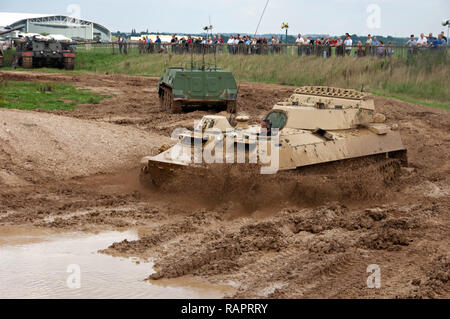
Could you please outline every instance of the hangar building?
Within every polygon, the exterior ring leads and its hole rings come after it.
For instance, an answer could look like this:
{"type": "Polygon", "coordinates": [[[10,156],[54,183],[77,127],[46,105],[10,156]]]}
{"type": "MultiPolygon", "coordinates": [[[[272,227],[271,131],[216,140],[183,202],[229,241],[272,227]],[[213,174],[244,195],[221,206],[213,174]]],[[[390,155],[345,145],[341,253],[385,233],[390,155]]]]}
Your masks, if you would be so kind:
{"type": "Polygon", "coordinates": [[[111,41],[111,32],[105,27],[95,22],[75,18],[63,15],[53,15],[20,13],[0,12],[0,28],[9,27],[14,28],[23,26],[24,28],[23,32],[40,34],[45,33],[49,34],[62,35],[74,39],[111,41]]]}

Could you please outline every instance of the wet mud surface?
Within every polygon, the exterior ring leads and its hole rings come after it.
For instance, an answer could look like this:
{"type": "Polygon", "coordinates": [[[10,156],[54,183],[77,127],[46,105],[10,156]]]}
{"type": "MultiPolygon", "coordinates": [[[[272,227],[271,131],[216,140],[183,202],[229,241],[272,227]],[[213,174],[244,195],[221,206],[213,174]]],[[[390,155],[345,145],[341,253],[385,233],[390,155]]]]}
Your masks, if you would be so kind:
{"type": "MultiPolygon", "coordinates": [[[[172,281],[232,286],[224,295],[234,298],[450,298],[450,112],[379,97],[375,99],[377,111],[386,114],[389,123],[398,123],[408,152],[409,166],[395,183],[386,184],[380,176],[364,169],[369,162],[342,164],[305,171],[291,172],[265,178],[255,178],[251,168],[216,170],[206,176],[182,175],[164,189],[144,189],[138,184],[139,158],[157,152],[161,146],[171,143],[170,134],[177,127],[192,127],[194,122],[212,111],[200,110],[182,114],[160,114],[155,78],[105,75],[68,75],[27,72],[2,72],[3,80],[70,82],[111,96],[97,105],[80,105],[72,112],[31,112],[0,110],[0,224],[5,240],[7,229],[38,229],[44,232],[79,232],[92,233],[135,230],[139,238],[115,241],[100,249],[102,254],[118,257],[151,258],[156,265],[144,278],[150,284],[170,285],[172,281]],[[374,264],[380,266],[383,284],[380,289],[369,289],[367,267],[374,264]]],[[[269,84],[240,83],[239,114],[249,115],[253,123],[258,123],[275,102],[289,96],[294,88],[269,84]]],[[[13,245],[18,243],[3,240],[0,244],[13,245]]]]}

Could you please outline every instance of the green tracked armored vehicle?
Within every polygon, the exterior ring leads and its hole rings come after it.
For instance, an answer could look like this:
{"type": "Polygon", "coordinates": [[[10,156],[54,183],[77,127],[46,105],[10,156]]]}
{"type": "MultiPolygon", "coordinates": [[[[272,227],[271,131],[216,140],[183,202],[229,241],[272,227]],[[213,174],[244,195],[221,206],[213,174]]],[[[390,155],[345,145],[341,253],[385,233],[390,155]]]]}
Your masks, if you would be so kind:
{"type": "MultiPolygon", "coordinates": [[[[0,40],[2,40],[3,36],[7,35],[12,32],[21,30],[24,27],[18,27],[18,28],[3,30],[5,31],[0,31],[0,40]]],[[[3,51],[1,45],[0,46],[0,68],[3,67],[4,61],[4,56],[3,51]]]]}
{"type": "Polygon", "coordinates": [[[169,68],[166,70],[158,84],[158,92],[160,100],[161,111],[167,112],[178,113],[187,108],[210,107],[218,107],[228,111],[230,113],[235,113],[237,104],[238,90],[235,80],[231,72],[215,67],[205,67],[207,66],[196,67],[192,63],[189,68],[179,67],[169,68]]]}
{"type": "Polygon", "coordinates": [[[30,69],[36,67],[52,67],[63,68],[67,70],[73,70],[74,68],[75,53],[72,46],[69,42],[59,41],[51,39],[47,40],[48,39],[28,38],[16,41],[16,51],[15,56],[16,60],[15,64],[26,69],[30,69]]]}

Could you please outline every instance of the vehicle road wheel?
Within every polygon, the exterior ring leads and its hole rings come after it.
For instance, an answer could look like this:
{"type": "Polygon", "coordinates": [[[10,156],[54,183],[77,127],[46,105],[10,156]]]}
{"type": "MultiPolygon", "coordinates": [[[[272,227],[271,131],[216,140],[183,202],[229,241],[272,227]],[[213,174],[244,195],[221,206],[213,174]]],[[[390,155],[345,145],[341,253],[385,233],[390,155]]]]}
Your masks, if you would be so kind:
{"type": "Polygon", "coordinates": [[[177,114],[182,112],[182,105],[180,102],[176,101],[174,101],[174,98],[173,93],[171,89],[167,88],[167,102],[168,107],[167,109],[173,114],[177,114]]]}
{"type": "Polygon", "coordinates": [[[67,70],[73,70],[74,68],[74,59],[72,58],[64,58],[64,68],[67,70]]]}
{"type": "Polygon", "coordinates": [[[383,178],[386,185],[391,185],[395,183],[399,178],[401,174],[401,165],[399,160],[390,160],[380,166],[380,171],[383,175],[383,178]]]}
{"type": "Polygon", "coordinates": [[[32,69],[33,65],[33,57],[31,57],[25,56],[27,57],[22,57],[22,67],[26,69],[32,69]]]}
{"type": "Polygon", "coordinates": [[[163,88],[162,87],[161,92],[159,95],[160,107],[160,111],[164,112],[166,111],[165,106],[165,88],[163,88]]]}

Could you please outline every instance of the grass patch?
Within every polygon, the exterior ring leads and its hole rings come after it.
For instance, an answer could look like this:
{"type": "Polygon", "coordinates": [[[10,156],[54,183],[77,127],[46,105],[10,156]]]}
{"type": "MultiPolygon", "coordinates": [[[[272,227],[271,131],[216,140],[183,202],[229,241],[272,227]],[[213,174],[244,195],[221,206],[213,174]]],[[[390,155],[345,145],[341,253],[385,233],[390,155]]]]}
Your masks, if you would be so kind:
{"type": "Polygon", "coordinates": [[[433,102],[425,101],[418,99],[411,98],[411,97],[393,94],[388,93],[384,92],[377,91],[372,93],[375,94],[373,95],[379,96],[398,99],[399,100],[410,103],[425,106],[438,108],[450,111],[450,104],[445,104],[433,102]]]}
{"type": "MultiPolygon", "coordinates": [[[[375,58],[333,57],[326,59],[310,56],[247,56],[217,55],[216,60],[219,67],[232,71],[238,81],[246,81],[297,86],[310,85],[321,85],[348,88],[373,92],[377,91],[414,100],[429,101],[431,105],[447,105],[450,100],[450,89],[448,82],[450,67],[449,55],[436,53],[434,54],[424,54],[411,57],[397,56],[385,59],[375,58]]],[[[149,76],[161,76],[165,68],[171,66],[178,66],[190,60],[190,56],[168,55],[140,55],[136,52],[131,52],[128,56],[118,55],[112,55],[110,51],[85,52],[78,53],[76,61],[76,69],[81,72],[108,73],[149,76]]],[[[213,56],[207,56],[207,62],[214,63],[213,56]]]]}
{"type": "Polygon", "coordinates": [[[98,104],[103,99],[108,97],[86,90],[77,88],[71,84],[57,83],[20,82],[11,82],[5,81],[0,84],[0,108],[4,108],[26,110],[40,109],[47,110],[73,110],[79,104],[98,104]]]}

